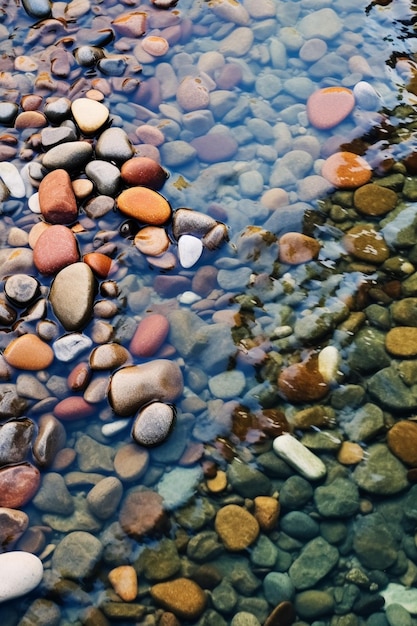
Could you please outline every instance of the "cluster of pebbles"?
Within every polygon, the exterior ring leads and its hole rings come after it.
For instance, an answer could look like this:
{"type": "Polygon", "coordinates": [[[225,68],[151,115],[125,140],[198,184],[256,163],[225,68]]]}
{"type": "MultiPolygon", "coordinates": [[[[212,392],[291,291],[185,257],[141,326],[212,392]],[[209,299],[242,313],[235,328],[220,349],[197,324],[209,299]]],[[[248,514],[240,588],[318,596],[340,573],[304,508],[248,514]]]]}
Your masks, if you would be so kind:
{"type": "MultiPolygon", "coordinates": [[[[10,4],[1,14],[0,189],[1,204],[0,393],[0,609],[4,626],[104,626],[133,623],[148,626],[285,626],[311,624],[338,626],[413,626],[417,612],[416,490],[417,329],[416,154],[402,155],[398,144],[411,135],[401,122],[397,132],[380,105],[397,99],[389,93],[377,37],[371,44],[359,33],[364,3],[350,2],[345,20],[324,3],[214,0],[204,5],[157,0],[150,4],[94,4],[86,0],[67,3],[25,0],[22,7],[10,4]],[[392,146],[379,144],[392,134],[392,146]]],[[[391,116],[398,121],[413,117],[405,95],[391,116]]],[[[401,58],[395,70],[406,82],[413,67],[401,58]]]]}

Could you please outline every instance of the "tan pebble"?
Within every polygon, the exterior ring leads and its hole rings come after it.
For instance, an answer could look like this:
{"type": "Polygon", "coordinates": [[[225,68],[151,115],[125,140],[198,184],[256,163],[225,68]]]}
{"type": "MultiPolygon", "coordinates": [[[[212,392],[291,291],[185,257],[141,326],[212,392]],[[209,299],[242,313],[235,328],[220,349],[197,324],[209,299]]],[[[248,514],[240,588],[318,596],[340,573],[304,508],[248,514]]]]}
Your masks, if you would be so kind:
{"type": "Polygon", "coordinates": [[[319,242],[315,239],[301,233],[291,232],[283,235],[279,240],[279,259],[282,263],[295,264],[305,263],[314,259],[318,256],[321,247],[319,242]]]}
{"type": "Polygon", "coordinates": [[[109,323],[102,320],[95,320],[92,327],[91,332],[91,337],[94,343],[100,344],[104,344],[110,341],[114,334],[114,330],[113,326],[109,323]]]}
{"type": "Polygon", "coordinates": [[[115,568],[109,572],[108,576],[109,580],[115,591],[123,601],[130,602],[136,599],[138,588],[137,575],[135,569],[129,565],[122,565],[115,568]]]}
{"type": "Polygon", "coordinates": [[[24,111],[18,115],[15,121],[14,125],[16,129],[21,130],[28,128],[42,128],[47,126],[47,120],[46,116],[42,113],[38,111],[24,111]]]}
{"type": "Polygon", "coordinates": [[[396,207],[397,199],[397,194],[394,190],[372,183],[361,186],[354,192],[353,201],[357,210],[364,214],[372,216],[377,216],[384,215],[396,207]]]}
{"type": "Polygon", "coordinates": [[[11,227],[9,232],[7,241],[9,245],[15,247],[26,246],[29,240],[28,233],[24,230],[20,228],[15,227],[11,227]]]}
{"type": "Polygon", "coordinates": [[[38,110],[41,105],[43,100],[42,96],[35,94],[27,94],[21,97],[21,106],[24,111],[34,110],[38,110]]]}
{"type": "Polygon", "coordinates": [[[147,256],[146,258],[150,265],[162,271],[167,270],[171,270],[175,268],[177,264],[177,257],[173,253],[168,251],[159,256],[147,256]]]}
{"type": "Polygon", "coordinates": [[[319,405],[314,405],[316,406],[306,408],[296,412],[291,418],[291,424],[295,429],[307,430],[313,427],[320,427],[329,425],[329,423],[334,417],[334,410],[330,407],[319,405]]]}
{"type": "Polygon", "coordinates": [[[249,547],[257,538],[259,534],[259,524],[254,516],[241,506],[231,504],[225,506],[218,511],[215,520],[215,529],[227,550],[233,551],[240,551],[249,547]]]}
{"type": "Polygon", "coordinates": [[[38,68],[38,64],[32,57],[28,56],[21,55],[16,57],[15,56],[14,65],[16,71],[27,72],[35,72],[38,68]]]}
{"type": "Polygon", "coordinates": [[[148,124],[143,124],[137,128],[135,132],[137,136],[143,143],[148,144],[155,146],[159,146],[163,144],[165,140],[164,135],[161,130],[156,127],[152,126],[148,124]]]}
{"type": "Polygon", "coordinates": [[[55,471],[61,472],[68,469],[76,459],[77,453],[73,448],[63,448],[57,453],[52,464],[51,469],[55,471]]]}
{"type": "Polygon", "coordinates": [[[93,191],[94,186],[91,180],[85,179],[76,179],[72,181],[72,186],[75,197],[79,200],[83,200],[89,196],[93,191]]]}
{"type": "Polygon", "coordinates": [[[98,102],[102,102],[103,101],[105,96],[102,92],[97,89],[89,89],[85,94],[86,97],[90,99],[95,100],[98,102]]]}
{"type": "Polygon", "coordinates": [[[31,229],[29,233],[29,237],[28,241],[29,245],[33,250],[35,246],[37,241],[40,236],[46,229],[50,227],[50,225],[42,221],[36,223],[31,229]]]}
{"type": "Polygon", "coordinates": [[[388,431],[387,438],[388,447],[394,455],[409,466],[417,467],[417,423],[406,420],[400,420],[388,431]]]}
{"type": "Polygon", "coordinates": [[[198,584],[188,578],[178,578],[178,579],[160,583],[152,586],[150,590],[150,594],[155,601],[164,608],[173,612],[176,616],[185,620],[189,620],[194,621],[202,614],[205,608],[207,599],[205,593],[198,584]]]}
{"type": "Polygon", "coordinates": [[[269,209],[273,210],[283,206],[287,206],[289,203],[289,198],[288,193],[284,189],[278,188],[273,188],[266,191],[262,196],[260,201],[263,205],[269,209]]]}
{"type": "Polygon", "coordinates": [[[363,460],[364,456],[364,451],[359,444],[352,442],[344,441],[339,449],[337,456],[337,460],[344,465],[353,465],[358,463],[363,460]]]}
{"type": "Polygon", "coordinates": [[[126,348],[117,343],[107,343],[94,348],[90,355],[89,362],[90,368],[93,370],[107,370],[114,369],[121,366],[129,360],[130,360],[130,354],[126,348]]]}
{"type": "Polygon", "coordinates": [[[164,228],[155,226],[148,226],[138,231],[135,237],[134,242],[137,249],[143,254],[151,256],[158,256],[164,253],[168,249],[170,242],[167,234],[164,228]]]}
{"type": "Polygon", "coordinates": [[[394,356],[407,358],[408,357],[413,357],[417,355],[417,327],[399,326],[389,330],[385,338],[385,347],[388,352],[394,356]]]}
{"type": "Polygon", "coordinates": [[[227,475],[223,470],[218,470],[215,477],[207,480],[206,482],[208,490],[212,493],[220,493],[226,489],[227,485],[227,475]]]}
{"type": "Polygon", "coordinates": [[[169,51],[169,46],[168,42],[165,38],[158,36],[149,35],[142,40],[142,47],[144,51],[153,56],[157,57],[165,55],[169,51]]]}
{"type": "Polygon", "coordinates": [[[71,109],[76,122],[81,131],[86,134],[93,134],[102,127],[109,117],[109,111],[106,106],[99,102],[88,98],[78,98],[72,102],[71,109]]]}
{"type": "Polygon", "coordinates": [[[4,352],[4,357],[8,364],[15,368],[22,369],[32,370],[36,371],[48,368],[51,364],[54,358],[54,354],[52,348],[40,339],[36,335],[28,333],[13,340],[6,348],[4,352]]]}
{"type": "Polygon", "coordinates": [[[149,452],[144,448],[140,447],[134,443],[127,444],[119,448],[114,459],[114,466],[117,476],[123,481],[129,482],[138,480],[147,470],[149,462],[149,452]]]}
{"type": "Polygon", "coordinates": [[[280,512],[280,505],[278,499],[268,496],[257,496],[254,500],[255,507],[254,514],[262,532],[269,532],[276,529],[280,512]]]}

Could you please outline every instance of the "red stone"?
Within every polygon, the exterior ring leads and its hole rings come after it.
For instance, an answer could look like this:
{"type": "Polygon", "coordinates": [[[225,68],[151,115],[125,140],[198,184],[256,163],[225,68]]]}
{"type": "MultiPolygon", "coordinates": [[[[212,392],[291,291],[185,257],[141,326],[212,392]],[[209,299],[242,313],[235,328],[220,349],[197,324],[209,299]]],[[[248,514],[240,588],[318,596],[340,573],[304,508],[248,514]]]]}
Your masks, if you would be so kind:
{"type": "Polygon", "coordinates": [[[167,173],[156,161],[148,157],[141,156],[139,157],[134,157],[124,162],[121,168],[121,176],[124,182],[130,185],[138,185],[147,187],[157,191],[161,189],[167,178],[167,173]]]}
{"type": "Polygon", "coordinates": [[[90,380],[91,375],[91,371],[87,362],[81,362],[75,366],[68,376],[67,382],[69,387],[72,391],[84,391],[88,384],[90,380]]]}
{"type": "Polygon", "coordinates": [[[79,260],[79,253],[76,238],[70,229],[62,225],[53,225],[44,230],[36,241],[33,252],[33,257],[34,263],[37,268],[42,274],[51,275],[55,274],[60,270],[69,265],[79,260]]]}
{"type": "Polygon", "coordinates": [[[0,506],[14,509],[21,508],[31,500],[39,488],[41,480],[39,469],[28,463],[24,463],[18,465],[3,467],[0,471],[0,506]]]}
{"type": "Polygon", "coordinates": [[[57,169],[45,175],[39,186],[39,203],[41,212],[46,222],[53,224],[70,224],[76,221],[78,214],[77,204],[69,174],[63,169],[57,169]]]}
{"type": "Polygon", "coordinates": [[[149,357],[154,355],[162,346],[169,332],[169,323],[166,317],[160,313],[155,313],[144,318],[139,324],[131,341],[129,348],[130,352],[135,356],[144,357],[149,357]]]}
{"type": "Polygon", "coordinates": [[[70,396],[59,402],[55,407],[53,412],[56,418],[66,421],[69,421],[86,418],[92,416],[96,410],[95,406],[88,403],[80,396],[70,396]]]}
{"type": "Polygon", "coordinates": [[[104,254],[97,252],[87,253],[83,258],[83,260],[99,278],[105,278],[108,276],[112,262],[111,258],[104,254]]]}
{"type": "Polygon", "coordinates": [[[291,365],[282,370],[278,377],[278,387],[280,392],[285,399],[295,404],[314,401],[322,399],[329,392],[329,387],[318,370],[317,361],[317,355],[312,355],[302,362],[291,365]]]}

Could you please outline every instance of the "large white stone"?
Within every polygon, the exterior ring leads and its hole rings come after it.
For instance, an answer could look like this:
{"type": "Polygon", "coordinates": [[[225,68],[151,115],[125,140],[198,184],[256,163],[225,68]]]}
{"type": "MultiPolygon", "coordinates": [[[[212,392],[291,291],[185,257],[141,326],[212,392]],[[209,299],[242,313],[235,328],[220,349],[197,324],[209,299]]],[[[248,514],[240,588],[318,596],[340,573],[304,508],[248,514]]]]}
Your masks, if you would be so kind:
{"type": "Polygon", "coordinates": [[[411,614],[416,615],[417,613],[417,588],[411,588],[395,583],[389,583],[385,590],[380,591],[380,595],[385,599],[385,608],[392,604],[399,604],[411,614]]]}
{"type": "Polygon", "coordinates": [[[182,267],[186,268],[190,268],[195,265],[201,256],[203,249],[202,240],[192,235],[186,235],[188,234],[180,236],[178,243],[178,253],[179,261],[182,267]]]}
{"type": "Polygon", "coordinates": [[[83,133],[92,134],[102,127],[109,117],[109,111],[106,106],[99,102],[88,98],[79,98],[74,100],[71,106],[72,113],[78,126],[83,133]]]}
{"type": "Polygon", "coordinates": [[[41,560],[36,556],[30,553],[22,551],[13,551],[0,554],[0,603],[23,596],[36,588],[41,581],[43,576],[43,566],[41,560]]]}
{"type": "Polygon", "coordinates": [[[6,186],[9,190],[11,196],[17,198],[21,198],[25,197],[26,193],[25,186],[24,182],[18,170],[15,165],[9,162],[5,161],[0,163],[0,177],[3,181],[6,186]]]}
{"type": "Polygon", "coordinates": [[[318,480],[322,478],[326,475],[326,468],[323,462],[299,441],[290,434],[283,434],[276,438],[273,443],[273,448],[275,453],[306,478],[310,480],[318,480]]]}

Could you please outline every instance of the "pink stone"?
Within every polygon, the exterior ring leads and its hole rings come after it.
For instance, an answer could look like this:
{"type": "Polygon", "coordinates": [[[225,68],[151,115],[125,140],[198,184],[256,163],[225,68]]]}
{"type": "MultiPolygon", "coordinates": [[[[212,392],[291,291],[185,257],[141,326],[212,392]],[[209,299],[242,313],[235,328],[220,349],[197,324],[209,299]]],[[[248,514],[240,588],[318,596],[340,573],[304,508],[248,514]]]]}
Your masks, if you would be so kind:
{"type": "Polygon", "coordinates": [[[177,102],[183,110],[187,112],[207,108],[210,101],[209,93],[207,88],[200,77],[186,76],[180,84],[177,91],[177,102]]]}
{"type": "Polygon", "coordinates": [[[56,224],[51,226],[41,233],[35,244],[33,254],[34,263],[37,269],[43,274],[52,275],[67,266],[79,260],[79,253],[76,238],[70,229],[65,226],[56,224]]]}
{"type": "Polygon", "coordinates": [[[135,356],[144,357],[149,357],[154,355],[162,346],[169,332],[169,323],[166,317],[162,314],[156,313],[148,316],[141,320],[131,341],[129,348],[130,352],[135,356]]]}
{"type": "Polygon", "coordinates": [[[310,123],[315,127],[321,129],[329,129],[335,127],[347,117],[353,109],[355,104],[355,100],[352,90],[342,87],[327,87],[314,92],[308,99],[307,104],[307,113],[310,123]]]}
{"type": "Polygon", "coordinates": [[[57,169],[45,175],[39,186],[39,203],[41,212],[46,222],[53,224],[70,224],[76,221],[78,214],[78,210],[70,176],[64,169],[57,169]]]}
{"type": "Polygon", "coordinates": [[[214,163],[226,161],[232,158],[238,150],[238,143],[230,133],[222,131],[216,131],[197,137],[189,143],[190,145],[196,149],[199,159],[207,163],[214,163]]]}
{"type": "Polygon", "coordinates": [[[86,418],[92,416],[96,410],[94,406],[88,403],[80,396],[70,396],[59,402],[54,408],[53,413],[57,418],[65,421],[69,421],[86,418]]]}
{"type": "Polygon", "coordinates": [[[24,463],[18,465],[8,466],[0,469],[0,507],[5,507],[17,509],[22,507],[31,500],[36,493],[40,485],[40,473],[38,469],[29,463],[24,463]]]}

